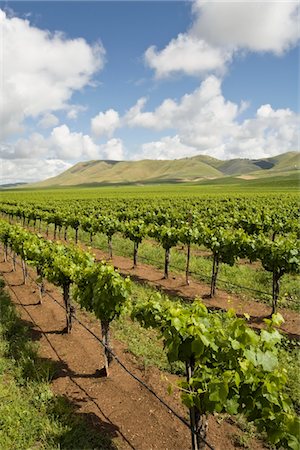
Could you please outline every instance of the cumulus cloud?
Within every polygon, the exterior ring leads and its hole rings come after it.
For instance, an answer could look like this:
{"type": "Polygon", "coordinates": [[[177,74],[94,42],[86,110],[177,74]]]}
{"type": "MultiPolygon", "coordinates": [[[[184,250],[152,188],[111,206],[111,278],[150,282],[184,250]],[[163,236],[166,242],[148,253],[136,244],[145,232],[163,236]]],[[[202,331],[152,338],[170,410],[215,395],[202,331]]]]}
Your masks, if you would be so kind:
{"type": "Polygon", "coordinates": [[[124,148],[123,143],[121,139],[113,138],[108,141],[100,146],[100,149],[103,156],[103,159],[119,161],[124,159],[124,148]]]}
{"type": "Polygon", "coordinates": [[[0,144],[0,157],[7,160],[34,159],[38,159],[42,160],[48,158],[59,160],[65,160],[71,162],[82,160],[101,159],[120,160],[124,158],[124,147],[121,139],[110,139],[105,144],[97,145],[91,137],[80,132],[72,132],[66,124],[54,128],[48,137],[44,137],[41,133],[34,133],[25,139],[19,139],[13,144],[0,144]]]}
{"type": "Polygon", "coordinates": [[[231,1],[221,0],[217,2],[213,2],[204,0],[196,0],[194,4],[194,11],[196,19],[190,32],[191,35],[200,38],[213,45],[220,47],[227,46],[234,49],[239,48],[257,52],[271,52],[277,54],[281,54],[296,44],[299,37],[299,3],[287,0],[279,1],[272,1],[252,2],[248,0],[241,0],[231,1]]]}
{"type": "Polygon", "coordinates": [[[177,38],[173,39],[163,50],[158,51],[155,46],[149,47],[145,53],[145,61],[149,67],[155,70],[156,78],[163,78],[177,72],[184,72],[189,75],[199,75],[214,71],[223,72],[225,63],[231,59],[231,52],[224,49],[218,48],[208,44],[205,40],[194,37],[187,34],[179,34],[177,38]]]}
{"type": "Polygon", "coordinates": [[[59,119],[53,114],[48,112],[46,113],[45,113],[38,123],[38,127],[39,126],[46,129],[47,128],[51,128],[54,126],[58,125],[59,121],[59,119]]]}
{"type": "Polygon", "coordinates": [[[62,126],[54,128],[51,134],[50,140],[50,144],[52,148],[56,149],[56,153],[60,158],[70,160],[78,159],[82,158],[95,159],[99,156],[99,147],[93,141],[89,135],[85,135],[80,132],[71,132],[66,125],[62,125],[62,126]]]}
{"type": "Polygon", "coordinates": [[[214,76],[210,76],[202,82],[200,86],[193,92],[185,95],[178,101],[169,98],[164,100],[153,112],[143,112],[146,102],[145,98],[139,99],[137,103],[126,113],[124,120],[130,127],[139,126],[156,130],[175,129],[185,138],[187,146],[201,145],[204,136],[208,136],[207,129],[208,125],[213,131],[211,138],[213,140],[215,136],[228,127],[230,127],[232,122],[244,107],[243,103],[239,106],[229,101],[226,101],[221,92],[221,81],[214,76]]]}
{"type": "Polygon", "coordinates": [[[279,2],[275,1],[253,2],[246,0],[227,1],[223,0],[217,1],[195,0],[193,4],[194,21],[190,29],[185,34],[181,33],[164,48],[158,51],[153,45],[145,51],[145,63],[154,70],[156,78],[163,78],[180,71],[189,75],[202,75],[209,72],[220,73],[224,72],[228,63],[238,51],[269,52],[280,55],[295,45],[299,39],[300,33],[298,24],[299,16],[299,4],[288,0],[279,2]]]}
{"type": "Polygon", "coordinates": [[[110,109],[105,112],[101,112],[91,120],[91,129],[94,135],[101,136],[105,135],[111,137],[116,129],[120,126],[120,120],[118,112],[113,109],[110,109]]]}
{"type": "Polygon", "coordinates": [[[134,156],[134,159],[138,160],[143,159],[173,159],[187,157],[199,154],[198,148],[194,147],[188,146],[182,143],[179,136],[176,135],[172,137],[170,136],[163,137],[161,140],[149,142],[142,145],[142,151],[134,156]]]}
{"type": "Polygon", "coordinates": [[[136,157],[165,159],[192,156],[196,154],[206,154],[222,159],[227,159],[236,157],[251,158],[270,156],[287,151],[298,149],[299,132],[299,116],[289,109],[273,109],[270,104],[263,105],[259,108],[253,118],[240,121],[240,114],[248,106],[244,101],[239,104],[228,101],[224,98],[221,87],[221,81],[214,76],[210,76],[202,82],[194,92],[185,95],[177,101],[166,99],[153,111],[144,111],[146,104],[146,99],[142,98],[128,111],[123,120],[131,127],[141,127],[160,131],[173,129],[177,133],[173,136],[167,136],[157,141],[153,141],[142,145],[142,150],[136,157]]]}
{"type": "Polygon", "coordinates": [[[100,43],[91,46],[83,39],[68,39],[61,33],[52,33],[32,26],[29,21],[16,17],[8,17],[4,11],[0,10],[0,23],[5,44],[0,55],[0,64],[2,68],[2,98],[3,106],[0,113],[1,133],[3,137],[22,131],[23,120],[28,117],[35,118],[43,114],[68,108],[68,103],[74,91],[81,89],[90,83],[95,72],[103,67],[104,63],[105,51],[100,43]]]}
{"type": "Polygon", "coordinates": [[[288,108],[275,110],[268,104],[261,106],[256,112],[255,117],[246,120],[236,127],[236,132],[227,143],[225,147],[226,157],[239,157],[241,156],[246,158],[267,157],[288,151],[297,150],[299,147],[299,137],[300,117],[288,108]]]}
{"type": "Polygon", "coordinates": [[[80,132],[72,132],[65,124],[53,129],[50,135],[46,139],[41,133],[34,133],[25,139],[18,139],[14,144],[6,145],[2,145],[0,148],[0,154],[2,158],[10,159],[29,158],[43,158],[47,156],[53,158],[68,160],[69,161],[83,159],[96,159],[102,155],[100,146],[94,143],[91,137],[80,132]]]}
{"type": "Polygon", "coordinates": [[[48,159],[44,160],[38,159],[16,159],[12,160],[4,159],[0,159],[1,184],[20,182],[33,182],[55,176],[71,167],[71,164],[61,160],[53,159],[48,159]]]}

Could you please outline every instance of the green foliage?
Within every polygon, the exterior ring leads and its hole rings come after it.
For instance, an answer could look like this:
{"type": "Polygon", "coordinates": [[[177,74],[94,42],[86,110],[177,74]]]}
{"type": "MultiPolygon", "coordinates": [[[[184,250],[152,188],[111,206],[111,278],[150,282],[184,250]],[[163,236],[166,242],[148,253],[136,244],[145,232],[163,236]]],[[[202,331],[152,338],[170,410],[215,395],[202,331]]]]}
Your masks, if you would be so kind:
{"type": "Polygon", "coordinates": [[[180,239],[180,233],[178,228],[174,227],[171,227],[164,225],[157,226],[153,226],[149,228],[149,233],[148,231],[149,236],[154,238],[161,244],[163,248],[167,250],[177,245],[177,244],[180,239]]]}
{"type": "Polygon", "coordinates": [[[0,329],[0,448],[4,450],[15,449],[38,449],[49,450],[58,449],[73,450],[77,448],[88,450],[92,448],[96,450],[108,449],[112,450],[116,448],[108,437],[96,430],[85,420],[83,416],[77,413],[75,408],[65,397],[56,396],[52,393],[48,382],[55,373],[55,362],[48,360],[40,359],[37,354],[37,346],[29,340],[28,331],[19,318],[13,305],[3,290],[3,284],[1,279],[0,298],[1,306],[0,329]]]}
{"type": "Polygon", "coordinates": [[[9,242],[12,247],[21,257],[40,269],[39,274],[45,277],[51,282],[60,286],[68,286],[72,283],[76,285],[75,294],[75,298],[89,311],[93,310],[96,316],[102,321],[110,322],[115,317],[120,314],[127,299],[128,301],[130,290],[130,282],[129,278],[124,279],[115,271],[113,267],[105,264],[96,264],[92,255],[73,245],[68,246],[53,242],[48,242],[18,226],[13,226],[8,224],[4,221],[0,221],[0,236],[5,237],[8,232],[9,242]]]}
{"type": "Polygon", "coordinates": [[[300,241],[294,236],[278,237],[274,242],[264,236],[261,235],[257,238],[256,245],[258,257],[262,262],[263,267],[270,272],[279,272],[282,276],[284,273],[299,274],[300,272],[300,241]]]}
{"type": "Polygon", "coordinates": [[[286,370],[278,365],[278,346],[281,340],[281,335],[273,326],[278,326],[282,319],[278,314],[271,320],[266,320],[267,329],[257,333],[248,327],[244,319],[238,318],[231,311],[225,314],[209,313],[201,301],[195,301],[190,307],[168,301],[164,301],[158,296],[135,306],[132,315],[144,326],[157,328],[163,337],[169,361],[193,362],[194,372],[190,381],[181,383],[183,403],[188,407],[196,406],[200,413],[227,412],[231,414],[242,413],[260,429],[266,431],[271,442],[292,448],[297,448],[299,422],[294,413],[289,398],[283,392],[287,381],[286,370]]]}
{"type": "Polygon", "coordinates": [[[126,222],[122,225],[124,237],[129,239],[134,242],[138,243],[138,244],[142,242],[143,238],[147,235],[148,229],[143,220],[133,220],[129,222],[126,222]]]}
{"type": "Polygon", "coordinates": [[[94,266],[86,270],[80,280],[78,282],[74,294],[75,299],[79,302],[82,307],[89,311],[94,311],[96,317],[102,321],[111,322],[114,318],[119,316],[125,306],[125,302],[129,299],[130,287],[130,282],[129,278],[124,279],[112,268],[114,267],[104,264],[94,266]]]}
{"type": "Polygon", "coordinates": [[[83,274],[86,268],[93,266],[94,262],[93,256],[72,245],[68,246],[65,246],[61,244],[56,244],[50,251],[49,262],[44,269],[45,277],[51,282],[60,286],[77,282],[83,274]]]}

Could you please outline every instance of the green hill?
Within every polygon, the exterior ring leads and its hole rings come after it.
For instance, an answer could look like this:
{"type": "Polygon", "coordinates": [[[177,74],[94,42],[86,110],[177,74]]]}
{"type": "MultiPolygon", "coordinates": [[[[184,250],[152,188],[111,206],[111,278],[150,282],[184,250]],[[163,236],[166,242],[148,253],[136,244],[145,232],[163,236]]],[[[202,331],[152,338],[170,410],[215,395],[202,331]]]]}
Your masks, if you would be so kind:
{"type": "Polygon", "coordinates": [[[36,188],[62,186],[91,185],[128,184],[158,183],[165,182],[199,182],[207,180],[233,178],[231,177],[250,179],[261,178],[273,176],[287,175],[299,171],[300,165],[300,154],[296,152],[288,152],[274,157],[254,160],[248,159],[235,159],[223,161],[204,155],[199,155],[194,157],[175,160],[108,161],[98,160],[78,163],[66,171],[55,177],[26,186],[36,188]]]}

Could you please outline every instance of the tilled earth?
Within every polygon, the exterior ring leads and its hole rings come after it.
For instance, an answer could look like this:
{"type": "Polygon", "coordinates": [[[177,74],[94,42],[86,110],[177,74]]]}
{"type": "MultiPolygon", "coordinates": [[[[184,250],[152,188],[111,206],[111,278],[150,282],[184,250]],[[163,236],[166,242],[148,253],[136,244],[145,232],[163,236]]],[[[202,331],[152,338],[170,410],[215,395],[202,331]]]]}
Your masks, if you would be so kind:
{"type": "MultiPolygon", "coordinates": [[[[154,450],[183,450],[191,448],[189,430],[147,390],[125,372],[116,362],[112,363],[109,379],[102,376],[103,365],[102,350],[99,343],[75,321],[71,334],[67,335],[61,333],[65,325],[64,309],[46,294],[42,305],[38,305],[39,295],[35,283],[30,279],[26,285],[22,285],[22,276],[20,268],[13,272],[11,262],[0,262],[0,268],[12,299],[17,306],[23,320],[30,327],[32,338],[39,342],[39,353],[41,357],[52,361],[56,368],[52,386],[54,393],[66,396],[76,407],[76,414],[83,415],[96,430],[102,431],[110,436],[119,449],[154,450]]],[[[167,395],[168,382],[176,382],[175,376],[164,374],[155,368],[144,369],[134,357],[126,351],[125,345],[113,339],[114,351],[131,371],[145,382],[176,411],[187,419],[187,411],[180,403],[178,394],[167,395]]],[[[235,448],[234,436],[242,434],[239,428],[227,421],[211,417],[209,421],[209,432],[208,441],[217,450],[230,450],[235,448]]],[[[185,296],[192,298],[195,294],[201,295],[201,285],[194,283],[190,286],[184,286],[181,279],[161,280],[161,275],[157,270],[141,266],[133,271],[137,278],[145,278],[152,283],[170,291],[183,292],[185,296]]],[[[76,316],[100,338],[100,322],[79,310],[76,316]]],[[[116,258],[113,262],[123,272],[132,273],[129,261],[124,258],[116,258]]],[[[62,305],[61,291],[47,283],[47,291],[62,305]]],[[[254,316],[264,315],[269,309],[254,302],[252,306],[254,316]]],[[[228,304],[228,297],[219,294],[215,301],[218,307],[228,304]]],[[[249,443],[249,448],[257,450],[265,448],[261,442],[253,439],[249,443]]],[[[29,272],[33,278],[35,274],[31,268],[29,272]]],[[[233,299],[230,306],[236,307],[233,299]]],[[[245,311],[245,302],[242,309],[245,311]]]]}

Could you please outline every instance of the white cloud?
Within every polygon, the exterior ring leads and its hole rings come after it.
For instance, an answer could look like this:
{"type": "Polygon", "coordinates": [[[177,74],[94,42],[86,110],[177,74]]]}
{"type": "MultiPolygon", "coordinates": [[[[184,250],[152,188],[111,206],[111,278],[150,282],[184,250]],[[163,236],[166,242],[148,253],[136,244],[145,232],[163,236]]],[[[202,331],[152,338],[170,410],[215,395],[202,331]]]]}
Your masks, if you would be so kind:
{"type": "Polygon", "coordinates": [[[292,150],[297,150],[299,143],[299,116],[289,109],[279,109],[275,110],[269,105],[262,105],[257,111],[255,117],[239,122],[240,113],[247,107],[247,103],[243,102],[239,105],[226,100],[222,93],[220,80],[213,76],[209,76],[194,92],[185,95],[177,101],[166,99],[153,111],[144,111],[146,99],[142,98],[130,109],[122,120],[132,127],[142,127],[159,131],[173,129],[176,134],[159,140],[143,144],[141,152],[135,155],[135,159],[142,158],[154,158],[165,159],[192,156],[196,154],[204,154],[223,159],[238,157],[245,158],[252,158],[270,156],[292,150]]]}
{"type": "Polygon", "coordinates": [[[145,97],[139,100],[125,115],[124,120],[130,127],[139,126],[156,130],[175,129],[185,140],[185,144],[190,146],[201,145],[204,138],[206,148],[209,145],[208,138],[213,142],[216,136],[220,135],[224,130],[231,126],[232,122],[237,116],[240,110],[244,108],[244,103],[240,106],[225,100],[221,91],[221,81],[213,76],[211,76],[204,80],[201,84],[194,92],[185,95],[177,102],[170,98],[165,100],[152,112],[143,112],[146,101],[145,97]],[[213,131],[211,137],[208,133],[208,128],[213,131]]]}
{"type": "Polygon", "coordinates": [[[1,184],[20,182],[34,182],[55,176],[71,167],[71,164],[61,160],[53,159],[42,160],[38,159],[16,159],[12,160],[4,159],[0,159],[1,184]]]}
{"type": "Polygon", "coordinates": [[[94,135],[99,136],[105,135],[111,137],[116,129],[120,126],[120,120],[118,112],[113,109],[110,109],[104,112],[101,112],[91,120],[91,128],[94,135]]]}
{"type": "Polygon", "coordinates": [[[124,159],[124,148],[122,140],[114,138],[109,140],[105,143],[100,145],[95,144],[92,138],[88,135],[78,132],[72,132],[66,124],[54,128],[48,137],[44,137],[41,133],[33,133],[26,139],[18,139],[15,144],[0,144],[0,158],[11,160],[30,159],[40,159],[51,158],[57,160],[78,161],[83,160],[100,159],[119,160],[124,159]]]}
{"type": "Polygon", "coordinates": [[[121,139],[113,138],[108,141],[100,146],[101,153],[103,154],[103,159],[119,161],[124,159],[124,148],[123,143],[121,139]]]}
{"type": "Polygon", "coordinates": [[[0,113],[1,130],[2,136],[5,136],[22,131],[23,120],[27,117],[36,117],[45,113],[68,108],[68,103],[74,91],[79,90],[90,83],[95,72],[103,67],[105,51],[100,43],[93,46],[88,45],[84,39],[66,39],[62,33],[51,33],[32,26],[29,21],[14,17],[8,17],[4,11],[0,10],[1,33],[5,44],[0,55],[0,64],[2,68],[2,96],[3,106],[0,113]]]}
{"type": "Polygon", "coordinates": [[[82,105],[70,105],[69,109],[67,113],[67,118],[72,120],[76,120],[78,117],[78,115],[79,113],[87,110],[87,107],[82,105]]]}
{"type": "Polygon", "coordinates": [[[178,135],[172,136],[174,137],[167,136],[158,141],[149,142],[142,145],[142,149],[141,153],[135,154],[134,157],[135,160],[146,159],[173,159],[186,157],[196,155],[200,153],[197,148],[185,145],[180,141],[180,137],[178,135]]]}
{"type": "Polygon", "coordinates": [[[282,109],[274,110],[269,104],[260,106],[258,109],[254,118],[248,119],[238,126],[235,133],[228,142],[226,146],[226,158],[240,156],[248,158],[267,157],[288,151],[299,149],[299,138],[300,116],[288,109],[282,109]]]}
{"type": "Polygon", "coordinates": [[[47,112],[46,112],[38,123],[38,127],[39,126],[46,129],[47,128],[51,128],[54,126],[58,125],[59,121],[59,120],[54,114],[47,112]]]}
{"type": "Polygon", "coordinates": [[[226,66],[237,51],[270,52],[280,55],[297,44],[300,36],[300,30],[298,25],[299,17],[299,3],[287,0],[279,1],[258,1],[252,2],[248,0],[222,1],[195,0],[193,4],[194,21],[191,27],[185,34],[181,33],[164,48],[158,51],[153,45],[145,51],[145,62],[154,70],[156,78],[163,78],[180,71],[189,75],[202,75],[209,72],[222,73],[226,70],[226,66]]]}
{"type": "Polygon", "coordinates": [[[56,153],[60,158],[68,160],[74,160],[82,158],[91,159],[97,159],[99,155],[99,147],[93,141],[89,135],[85,135],[80,132],[71,132],[66,125],[62,125],[62,126],[54,128],[51,134],[50,141],[52,147],[56,149],[56,153]]]}
{"type": "Polygon", "coordinates": [[[257,52],[271,52],[277,54],[281,54],[296,44],[299,37],[299,2],[287,0],[277,1],[257,1],[241,0],[231,1],[221,0],[217,2],[213,1],[200,0],[196,0],[194,4],[194,11],[196,15],[196,19],[190,32],[192,36],[203,39],[211,45],[222,47],[229,47],[235,49],[244,49],[257,52]]]}
{"type": "Polygon", "coordinates": [[[194,37],[187,34],[179,34],[177,38],[173,39],[163,50],[159,51],[153,46],[149,47],[145,53],[145,60],[149,67],[154,69],[157,78],[163,78],[168,76],[173,73],[180,72],[184,72],[189,75],[199,75],[213,71],[224,72],[225,63],[231,59],[231,52],[210,45],[205,40],[194,37]]]}
{"type": "Polygon", "coordinates": [[[46,138],[42,135],[38,133],[31,134],[28,138],[17,140],[15,144],[6,145],[2,145],[0,151],[1,157],[6,159],[33,158],[40,158],[49,157],[57,159],[62,159],[71,161],[83,159],[96,159],[102,156],[101,148],[93,142],[91,137],[80,132],[71,132],[67,125],[62,125],[53,129],[50,135],[46,138]]]}

